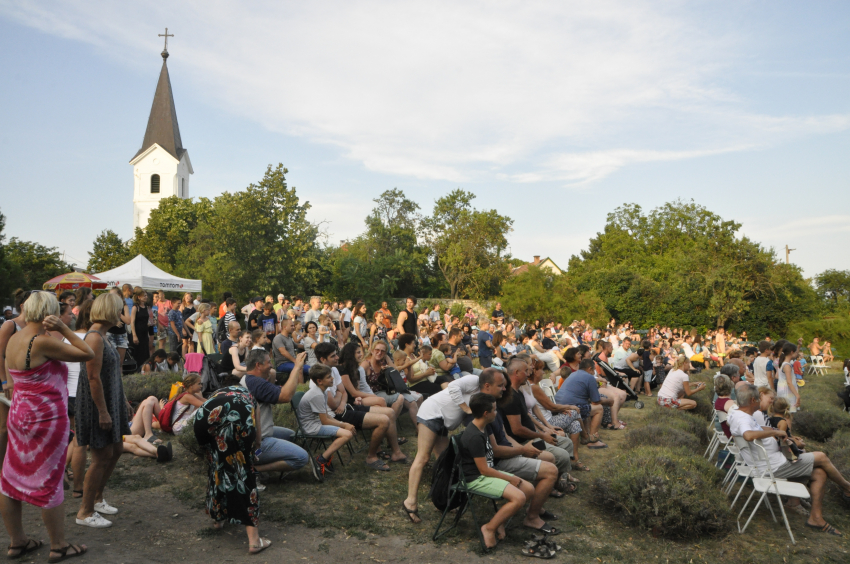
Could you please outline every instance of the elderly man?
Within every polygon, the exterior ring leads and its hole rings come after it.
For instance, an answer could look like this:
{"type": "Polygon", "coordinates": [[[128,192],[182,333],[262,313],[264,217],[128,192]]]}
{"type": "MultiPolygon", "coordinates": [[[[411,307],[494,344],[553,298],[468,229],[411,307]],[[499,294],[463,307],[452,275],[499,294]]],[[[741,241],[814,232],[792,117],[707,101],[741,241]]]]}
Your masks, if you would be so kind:
{"type": "MultiPolygon", "coordinates": [[[[838,485],[845,500],[850,500],[850,483],[839,472],[823,452],[812,452],[802,453],[794,463],[788,461],[782,453],[776,438],[781,440],[787,437],[786,432],[760,425],[753,416],[759,409],[759,392],[755,386],[749,383],[740,385],[737,391],[738,409],[731,412],[727,420],[732,435],[742,437],[748,441],[760,441],[766,452],[774,477],[792,480],[808,479],[811,496],[811,512],[805,526],[833,535],[841,536],[841,533],[824,520],[822,513],[822,501],[827,478],[838,485]]],[[[766,471],[767,463],[760,460],[755,462],[748,449],[741,452],[746,463],[762,471],[766,471]]]]}

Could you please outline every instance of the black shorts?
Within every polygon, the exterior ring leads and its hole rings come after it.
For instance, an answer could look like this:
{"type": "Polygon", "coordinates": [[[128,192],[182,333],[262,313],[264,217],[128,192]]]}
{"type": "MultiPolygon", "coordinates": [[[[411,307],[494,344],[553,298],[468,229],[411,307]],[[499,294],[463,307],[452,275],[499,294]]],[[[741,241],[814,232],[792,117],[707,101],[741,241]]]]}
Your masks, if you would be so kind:
{"type": "Polygon", "coordinates": [[[69,397],[68,400],[68,414],[69,418],[74,418],[75,416],[75,412],[76,402],[75,397],[69,397]]]}
{"type": "Polygon", "coordinates": [[[369,410],[369,406],[355,406],[347,405],[344,413],[340,416],[336,416],[338,420],[352,425],[357,429],[362,429],[365,416],[369,410]]]}

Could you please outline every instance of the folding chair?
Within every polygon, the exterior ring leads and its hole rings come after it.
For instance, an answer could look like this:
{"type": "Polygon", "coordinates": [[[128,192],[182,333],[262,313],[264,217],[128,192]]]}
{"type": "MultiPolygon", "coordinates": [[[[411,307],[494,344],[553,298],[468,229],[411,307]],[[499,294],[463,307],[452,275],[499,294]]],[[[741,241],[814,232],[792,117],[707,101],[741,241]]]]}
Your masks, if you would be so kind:
{"type": "MultiPolygon", "coordinates": [[[[328,437],[305,433],[304,428],[299,416],[298,409],[301,400],[306,392],[296,392],[293,397],[290,403],[297,422],[298,426],[293,437],[293,442],[300,442],[302,447],[311,455],[319,448],[325,449],[328,441],[333,439],[328,437]]],[[[348,447],[353,461],[354,453],[349,440],[348,447]]],[[[344,466],[344,462],[341,455],[339,457],[340,464],[344,466]]]]}
{"type": "Polygon", "coordinates": [[[766,450],[763,445],[755,441],[747,441],[741,437],[736,436],[734,439],[740,450],[748,448],[755,463],[764,462],[766,466],[760,477],[752,477],[753,490],[738,516],[737,521],[739,533],[743,534],[762,502],[764,500],[775,522],[778,521],[767,497],[769,493],[775,494],[783,519],[785,526],[793,544],[796,544],[782,502],[781,496],[794,497],[805,499],[809,499],[810,495],[806,487],[802,484],[775,478],[766,450]],[[757,491],[762,494],[745,524],[741,527],[740,520],[753,496],[757,491]]]}
{"type": "Polygon", "coordinates": [[[454,449],[455,459],[455,466],[452,478],[456,478],[450,487],[450,493],[447,504],[431,539],[436,540],[456,527],[464,513],[469,509],[472,515],[475,528],[483,550],[489,552],[485,542],[473,503],[473,497],[477,496],[491,500],[494,512],[498,510],[496,503],[502,497],[489,495],[469,490],[463,471],[459,440],[459,436],[455,435],[450,438],[450,448],[454,449]],[[440,529],[452,505],[453,500],[459,495],[467,497],[457,509],[454,521],[450,527],[440,533],[440,529]]]}
{"type": "Polygon", "coordinates": [[[819,375],[824,375],[829,368],[829,367],[823,360],[823,355],[814,355],[810,357],[812,361],[811,366],[812,372],[819,375]]]}
{"type": "Polygon", "coordinates": [[[539,384],[540,387],[552,401],[555,401],[555,396],[556,392],[555,385],[550,378],[543,378],[539,384]]]}

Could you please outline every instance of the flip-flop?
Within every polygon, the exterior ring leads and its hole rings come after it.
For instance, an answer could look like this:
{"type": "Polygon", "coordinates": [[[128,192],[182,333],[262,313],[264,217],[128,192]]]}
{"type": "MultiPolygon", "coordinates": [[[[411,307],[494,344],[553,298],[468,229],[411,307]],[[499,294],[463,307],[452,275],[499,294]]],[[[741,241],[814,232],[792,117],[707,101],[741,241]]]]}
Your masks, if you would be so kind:
{"type": "Polygon", "coordinates": [[[7,550],[17,550],[21,551],[18,554],[6,557],[9,559],[16,559],[20,558],[28,553],[32,552],[39,549],[44,545],[43,541],[38,540],[30,538],[28,538],[26,544],[22,546],[15,546],[9,545],[7,550]],[[30,545],[34,542],[34,546],[30,545]]]}
{"type": "Polygon", "coordinates": [[[547,510],[544,510],[543,512],[539,514],[540,518],[545,520],[546,521],[553,521],[558,520],[558,516],[554,514],[547,510]]]}
{"type": "Polygon", "coordinates": [[[405,464],[405,465],[410,463],[409,458],[406,456],[401,459],[395,460],[394,460],[390,458],[388,461],[392,463],[405,464]]]}
{"type": "Polygon", "coordinates": [[[391,453],[387,451],[382,450],[377,452],[377,456],[382,459],[385,460],[390,460],[391,458],[391,453]]]}
{"type": "Polygon", "coordinates": [[[397,444],[400,445],[406,444],[408,441],[409,440],[405,437],[398,437],[397,440],[397,444]]]}
{"type": "Polygon", "coordinates": [[[418,509],[414,510],[410,510],[402,501],[402,507],[405,512],[410,520],[414,524],[418,524],[422,522],[421,518],[418,513],[418,509]],[[414,521],[413,516],[419,519],[419,523],[414,521]]]}
{"type": "Polygon", "coordinates": [[[806,522],[805,525],[806,527],[818,530],[825,533],[836,536],[844,536],[826,521],[823,526],[817,525],[813,525],[806,522]]]}
{"type": "Polygon", "coordinates": [[[608,448],[608,445],[606,444],[601,445],[603,446],[587,446],[588,449],[603,449],[608,448]]]}
{"type": "Polygon", "coordinates": [[[544,534],[549,535],[557,535],[561,533],[561,531],[544,522],[542,526],[538,528],[525,525],[522,525],[526,528],[537,531],[544,534]]]}
{"type": "Polygon", "coordinates": [[[553,559],[557,553],[544,544],[538,543],[533,543],[533,546],[522,549],[521,552],[524,556],[546,559],[553,559]]]}
{"type": "Polygon", "coordinates": [[[366,465],[367,467],[377,471],[390,471],[390,467],[383,462],[383,461],[379,459],[370,463],[367,462],[366,465]]]}
{"type": "Polygon", "coordinates": [[[267,548],[272,544],[268,539],[260,538],[260,542],[258,546],[253,545],[249,545],[249,554],[256,555],[263,551],[267,548]],[[255,549],[252,553],[251,549],[255,549]]]}
{"type": "Polygon", "coordinates": [[[573,461],[571,464],[572,468],[578,471],[590,471],[590,470],[587,466],[582,463],[577,461],[573,461]]]}
{"type": "Polygon", "coordinates": [[[79,499],[83,497],[83,491],[81,490],[72,490],[72,498],[77,499],[79,499]]]}

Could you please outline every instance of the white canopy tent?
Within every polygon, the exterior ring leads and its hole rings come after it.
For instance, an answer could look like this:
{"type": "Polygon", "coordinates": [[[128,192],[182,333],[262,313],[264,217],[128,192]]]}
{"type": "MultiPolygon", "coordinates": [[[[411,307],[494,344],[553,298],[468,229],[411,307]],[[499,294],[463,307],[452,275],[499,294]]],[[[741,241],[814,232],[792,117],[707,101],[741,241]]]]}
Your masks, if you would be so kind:
{"type": "Polygon", "coordinates": [[[107,287],[120,286],[127,284],[134,286],[139,286],[147,290],[184,291],[198,292],[202,291],[202,280],[178,278],[160,269],[140,254],[125,264],[108,271],[95,274],[100,280],[107,283],[107,287]]]}

